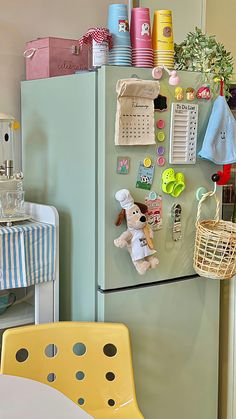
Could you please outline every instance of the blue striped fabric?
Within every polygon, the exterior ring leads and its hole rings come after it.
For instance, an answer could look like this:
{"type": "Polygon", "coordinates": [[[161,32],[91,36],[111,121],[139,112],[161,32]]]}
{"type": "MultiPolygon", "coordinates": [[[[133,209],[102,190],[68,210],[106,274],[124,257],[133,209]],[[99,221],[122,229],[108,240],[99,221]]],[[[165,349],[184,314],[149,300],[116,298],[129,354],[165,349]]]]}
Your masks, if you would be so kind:
{"type": "Polygon", "coordinates": [[[0,290],[14,288],[25,287],[44,282],[55,280],[55,265],[56,243],[56,230],[55,226],[43,223],[32,221],[28,221],[11,227],[0,226],[0,290]]]}

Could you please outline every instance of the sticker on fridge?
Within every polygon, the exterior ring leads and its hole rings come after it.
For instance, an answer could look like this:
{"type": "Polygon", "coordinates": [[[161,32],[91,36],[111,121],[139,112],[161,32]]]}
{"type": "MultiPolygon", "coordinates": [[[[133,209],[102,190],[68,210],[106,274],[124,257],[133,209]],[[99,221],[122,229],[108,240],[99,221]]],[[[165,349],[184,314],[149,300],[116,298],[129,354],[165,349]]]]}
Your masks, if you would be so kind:
{"type": "Polygon", "coordinates": [[[145,205],[146,203],[148,209],[146,214],[148,219],[148,224],[151,228],[153,231],[158,230],[162,227],[162,196],[157,194],[153,191],[151,191],[147,197],[145,199],[145,205]]]}
{"type": "Polygon", "coordinates": [[[145,167],[143,162],[140,162],[138,172],[136,184],[136,188],[144,189],[146,190],[150,190],[153,182],[154,172],[154,165],[148,166],[150,167],[145,167]]]}
{"type": "Polygon", "coordinates": [[[129,172],[130,163],[130,159],[127,157],[117,157],[117,173],[120,174],[128,174],[129,172]]]}

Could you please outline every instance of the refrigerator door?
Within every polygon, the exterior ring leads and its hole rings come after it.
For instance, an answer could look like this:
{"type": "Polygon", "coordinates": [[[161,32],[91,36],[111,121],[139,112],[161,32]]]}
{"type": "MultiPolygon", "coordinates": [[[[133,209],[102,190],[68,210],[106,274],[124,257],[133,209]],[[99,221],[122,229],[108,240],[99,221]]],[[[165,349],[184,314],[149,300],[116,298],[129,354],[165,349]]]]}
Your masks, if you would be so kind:
{"type": "Polygon", "coordinates": [[[98,293],[98,320],[125,323],[130,330],[137,398],[140,408],[146,419],[200,419],[216,419],[217,415],[218,380],[218,347],[219,325],[219,282],[202,279],[192,279],[169,284],[143,287],[121,292],[98,293]]]}
{"type": "Polygon", "coordinates": [[[95,240],[96,188],[96,152],[96,73],[85,72],[79,75],[75,75],[35,80],[23,82],[21,92],[22,116],[23,156],[24,185],[27,192],[27,200],[56,206],[59,213],[60,231],[60,318],[66,320],[94,320],[95,312],[95,280],[96,268],[95,264],[96,256],[95,240]]]}
{"type": "MultiPolygon", "coordinates": [[[[145,283],[149,283],[179,277],[188,276],[194,274],[192,265],[195,230],[195,223],[198,203],[195,196],[198,187],[204,187],[208,190],[213,190],[212,174],[216,172],[218,168],[213,163],[197,159],[197,164],[185,165],[172,165],[168,164],[169,150],[170,118],[171,106],[172,101],[176,101],[174,97],[175,87],[168,84],[169,77],[166,72],[160,81],[160,94],[167,97],[167,111],[155,112],[155,119],[165,120],[165,140],[149,146],[115,146],[114,141],[116,106],[116,86],[117,80],[131,77],[137,77],[141,79],[152,79],[151,69],[123,68],[107,66],[98,70],[98,142],[97,146],[98,156],[98,198],[98,284],[101,289],[113,289],[145,283]],[[126,248],[122,249],[116,248],[113,242],[126,228],[125,222],[121,227],[116,227],[114,223],[121,208],[115,197],[115,193],[122,188],[129,189],[136,202],[143,202],[149,191],[136,188],[136,182],[139,162],[144,160],[147,156],[151,157],[155,169],[154,180],[151,189],[163,197],[163,225],[161,230],[154,233],[154,242],[158,258],[160,262],[157,269],[148,271],[145,275],[141,276],[136,272],[126,248]],[[183,172],[186,180],[186,188],[179,198],[175,198],[162,192],[162,184],[161,177],[163,170],[172,166],[176,172],[183,172]],[[182,238],[178,241],[173,241],[171,211],[173,204],[180,204],[182,208],[182,238]],[[128,174],[117,174],[117,157],[130,157],[130,169],[128,174]],[[157,156],[157,149],[160,145],[165,146],[166,165],[161,167],[156,164],[157,156]]],[[[195,100],[189,103],[185,98],[181,103],[198,104],[198,150],[200,149],[212,106],[211,100],[195,100]]],[[[178,72],[181,87],[198,89],[203,82],[201,73],[178,72]]],[[[204,216],[212,218],[214,214],[214,198],[207,203],[204,216]]]]}

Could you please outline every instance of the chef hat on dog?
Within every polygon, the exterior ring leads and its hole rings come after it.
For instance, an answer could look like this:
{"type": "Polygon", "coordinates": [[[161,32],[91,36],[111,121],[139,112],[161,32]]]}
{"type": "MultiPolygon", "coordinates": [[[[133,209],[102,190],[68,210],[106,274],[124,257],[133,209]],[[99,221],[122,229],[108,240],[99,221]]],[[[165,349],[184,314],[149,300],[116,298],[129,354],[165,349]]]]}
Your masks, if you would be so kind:
{"type": "Polygon", "coordinates": [[[236,121],[228,105],[224,96],[220,95],[215,101],[212,110],[203,142],[202,147],[199,153],[200,157],[207,159],[217,164],[230,164],[236,162],[236,121]]]}
{"type": "Polygon", "coordinates": [[[131,195],[129,191],[127,189],[123,189],[116,192],[115,196],[116,200],[120,202],[121,207],[126,210],[130,209],[134,204],[134,200],[131,195]]]}

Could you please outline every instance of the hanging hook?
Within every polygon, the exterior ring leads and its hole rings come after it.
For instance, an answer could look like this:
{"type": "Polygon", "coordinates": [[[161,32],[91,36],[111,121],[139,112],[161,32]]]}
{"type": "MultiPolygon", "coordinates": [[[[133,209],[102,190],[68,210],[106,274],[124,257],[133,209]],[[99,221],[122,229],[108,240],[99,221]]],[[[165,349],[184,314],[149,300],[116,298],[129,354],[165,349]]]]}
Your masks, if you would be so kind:
{"type": "Polygon", "coordinates": [[[218,183],[214,182],[214,189],[211,191],[210,192],[204,187],[199,187],[196,192],[196,198],[199,202],[203,195],[204,195],[209,192],[209,193],[211,197],[212,196],[216,193],[217,185],[217,184],[218,183]]]}
{"type": "Polygon", "coordinates": [[[211,192],[210,196],[212,196],[216,193],[217,185],[217,184],[218,183],[214,182],[214,190],[211,192]]]}

